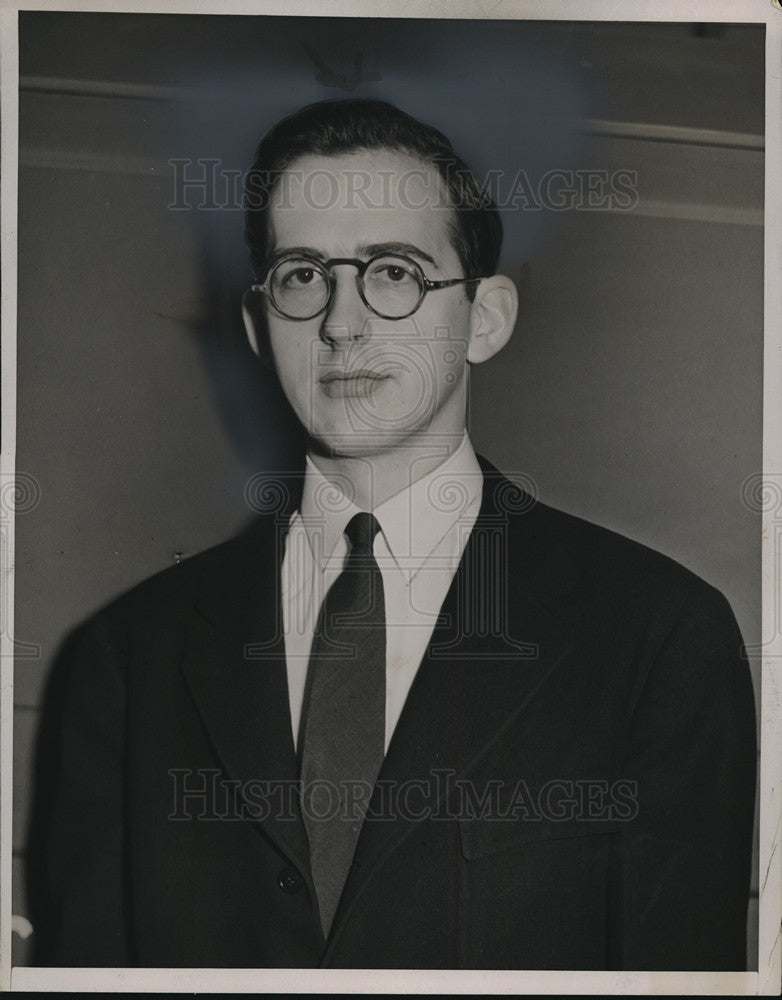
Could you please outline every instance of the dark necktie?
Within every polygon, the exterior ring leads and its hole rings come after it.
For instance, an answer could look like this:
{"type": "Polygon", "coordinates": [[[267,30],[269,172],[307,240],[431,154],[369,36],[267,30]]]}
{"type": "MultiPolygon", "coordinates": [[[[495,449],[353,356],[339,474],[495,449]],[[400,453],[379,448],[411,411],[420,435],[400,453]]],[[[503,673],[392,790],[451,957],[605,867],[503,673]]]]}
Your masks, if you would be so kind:
{"type": "Polygon", "coordinates": [[[384,757],[386,641],[385,606],[382,577],[371,547],[380,525],[371,513],[356,513],[344,531],[352,545],[344,569],[326,594],[317,622],[309,662],[299,742],[301,757],[302,809],[310,844],[311,865],[324,934],[328,935],[353,856],[364,816],[384,757]]]}

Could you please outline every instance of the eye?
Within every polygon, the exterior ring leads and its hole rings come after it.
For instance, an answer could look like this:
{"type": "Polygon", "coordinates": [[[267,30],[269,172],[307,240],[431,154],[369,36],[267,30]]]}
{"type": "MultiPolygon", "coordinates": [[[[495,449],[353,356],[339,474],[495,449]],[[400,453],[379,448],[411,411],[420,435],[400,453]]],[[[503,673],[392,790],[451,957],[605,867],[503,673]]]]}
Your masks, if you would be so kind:
{"type": "Polygon", "coordinates": [[[285,284],[300,285],[306,285],[312,283],[316,276],[317,272],[313,268],[307,267],[299,267],[289,272],[283,279],[285,284]]]}
{"type": "Polygon", "coordinates": [[[292,293],[324,285],[325,278],[319,267],[308,259],[294,259],[284,260],[277,265],[272,277],[272,283],[279,293],[292,293]]]}
{"type": "Polygon", "coordinates": [[[418,276],[415,270],[400,260],[381,260],[374,264],[368,272],[368,278],[373,281],[388,285],[392,284],[399,285],[418,282],[418,276]]]}

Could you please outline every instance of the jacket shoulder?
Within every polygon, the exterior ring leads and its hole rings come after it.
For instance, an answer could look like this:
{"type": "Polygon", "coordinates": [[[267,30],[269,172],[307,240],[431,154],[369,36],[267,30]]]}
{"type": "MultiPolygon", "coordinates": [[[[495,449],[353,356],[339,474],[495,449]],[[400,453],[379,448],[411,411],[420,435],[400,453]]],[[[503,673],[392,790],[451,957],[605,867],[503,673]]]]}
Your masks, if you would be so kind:
{"type": "Polygon", "coordinates": [[[492,514],[498,513],[508,526],[508,565],[528,581],[527,589],[546,603],[547,596],[594,611],[598,609],[605,620],[619,621],[623,615],[631,614],[634,619],[646,617],[646,613],[671,618],[690,605],[711,609],[716,617],[733,616],[728,603],[719,590],[677,560],[619,532],[543,503],[526,492],[486,463],[484,471],[487,494],[484,506],[492,514]]]}

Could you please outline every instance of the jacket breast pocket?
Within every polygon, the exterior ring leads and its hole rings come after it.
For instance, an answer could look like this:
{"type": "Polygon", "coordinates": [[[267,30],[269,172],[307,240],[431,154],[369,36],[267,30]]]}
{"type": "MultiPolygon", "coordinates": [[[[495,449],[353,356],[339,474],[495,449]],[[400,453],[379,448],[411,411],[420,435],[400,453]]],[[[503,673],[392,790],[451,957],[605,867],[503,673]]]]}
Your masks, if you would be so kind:
{"type": "Polygon", "coordinates": [[[612,822],[540,823],[504,823],[500,821],[460,821],[460,966],[467,968],[571,969],[605,968],[607,961],[607,908],[609,857],[621,825],[612,822]]]}

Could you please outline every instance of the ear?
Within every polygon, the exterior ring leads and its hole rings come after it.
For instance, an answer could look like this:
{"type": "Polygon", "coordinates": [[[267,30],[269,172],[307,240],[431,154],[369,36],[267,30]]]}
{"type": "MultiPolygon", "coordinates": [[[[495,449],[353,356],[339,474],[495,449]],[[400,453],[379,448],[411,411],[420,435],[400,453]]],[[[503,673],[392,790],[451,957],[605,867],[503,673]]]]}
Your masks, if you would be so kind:
{"type": "Polygon", "coordinates": [[[481,280],[477,287],[471,310],[471,323],[470,340],[467,356],[468,361],[475,364],[488,360],[501,350],[509,340],[513,332],[518,310],[518,294],[516,286],[510,278],[502,275],[495,275],[481,280]]]}
{"type": "Polygon", "coordinates": [[[271,356],[268,341],[265,312],[265,297],[263,293],[247,289],[244,293],[242,299],[242,314],[246,333],[250,346],[258,358],[266,365],[271,367],[271,356]]]}

